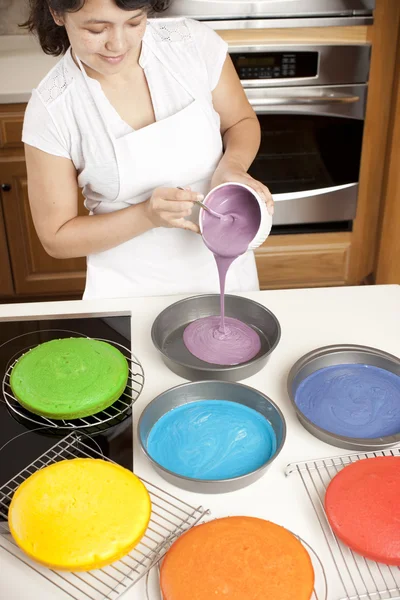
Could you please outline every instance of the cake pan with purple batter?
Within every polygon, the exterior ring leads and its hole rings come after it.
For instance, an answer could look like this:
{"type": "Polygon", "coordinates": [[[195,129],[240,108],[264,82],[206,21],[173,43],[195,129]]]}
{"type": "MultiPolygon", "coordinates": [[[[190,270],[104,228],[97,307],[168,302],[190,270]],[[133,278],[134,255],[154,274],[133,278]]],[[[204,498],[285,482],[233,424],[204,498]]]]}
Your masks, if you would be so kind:
{"type": "Polygon", "coordinates": [[[186,379],[193,381],[207,380],[240,381],[257,373],[265,366],[271,354],[278,344],[281,336],[281,328],[278,320],[274,314],[261,304],[243,297],[226,294],[225,299],[225,316],[238,319],[253,329],[259,336],[261,344],[260,350],[256,356],[246,362],[235,365],[218,365],[202,361],[189,352],[184,343],[183,334],[187,326],[194,321],[201,318],[220,315],[220,294],[210,294],[191,297],[174,303],[161,312],[155,320],[153,324],[151,333],[153,344],[160,353],[165,364],[176,374],[186,379]]]}
{"type": "Polygon", "coordinates": [[[289,373],[287,385],[290,399],[300,423],[313,435],[326,443],[345,449],[371,451],[380,450],[400,444],[400,359],[381,350],[365,346],[353,345],[333,345],[314,350],[298,360],[289,373]]]}

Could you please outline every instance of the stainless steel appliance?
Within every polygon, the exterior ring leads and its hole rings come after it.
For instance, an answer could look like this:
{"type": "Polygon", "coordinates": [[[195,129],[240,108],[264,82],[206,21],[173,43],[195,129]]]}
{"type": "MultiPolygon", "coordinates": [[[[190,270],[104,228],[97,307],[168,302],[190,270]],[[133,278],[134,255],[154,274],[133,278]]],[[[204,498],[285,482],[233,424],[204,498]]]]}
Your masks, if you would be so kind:
{"type": "Polygon", "coordinates": [[[230,54],[250,102],[258,115],[262,132],[262,140],[259,152],[250,170],[251,174],[269,187],[276,201],[274,222],[276,231],[277,226],[302,226],[302,230],[319,231],[349,229],[356,214],[359,176],[371,50],[369,44],[337,45],[323,45],[247,46],[230,47],[230,54]]]}
{"type": "Polygon", "coordinates": [[[185,16],[200,20],[204,20],[217,29],[237,28],[278,27],[306,27],[328,25],[368,24],[372,22],[376,0],[174,0],[164,16],[185,16]]]}

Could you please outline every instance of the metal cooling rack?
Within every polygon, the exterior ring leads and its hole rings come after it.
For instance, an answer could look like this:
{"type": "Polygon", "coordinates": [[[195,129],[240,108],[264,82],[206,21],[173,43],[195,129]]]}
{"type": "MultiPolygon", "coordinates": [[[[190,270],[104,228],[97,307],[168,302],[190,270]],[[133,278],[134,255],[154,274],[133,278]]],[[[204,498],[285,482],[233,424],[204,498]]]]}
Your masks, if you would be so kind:
{"type": "Polygon", "coordinates": [[[201,507],[194,507],[167,493],[145,480],[141,479],[150,494],[152,505],[151,519],[145,535],[133,551],[122,559],[105,568],[88,572],[73,573],[57,571],[44,568],[30,560],[16,545],[10,533],[7,522],[8,508],[14,493],[21,483],[39,469],[62,460],[79,457],[104,458],[102,454],[94,450],[83,441],[76,432],[72,432],[33,462],[0,489],[0,547],[21,561],[59,589],[69,598],[76,600],[116,600],[120,598],[148,572],[160,559],[174,540],[185,531],[198,523],[209,512],[201,507]]]}
{"type": "MultiPolygon", "coordinates": [[[[328,591],[327,580],[323,564],[319,557],[312,547],[299,536],[295,534],[293,534],[302,544],[308,552],[312,561],[315,575],[315,588],[312,596],[312,600],[327,600],[328,596],[328,591]]],[[[146,575],[146,600],[162,600],[162,594],[159,588],[159,576],[160,574],[159,563],[157,563],[152,571],[149,570],[146,575]],[[157,578],[156,588],[158,589],[154,593],[154,589],[151,584],[150,575],[153,570],[156,574],[157,578]]]]}
{"type": "Polygon", "coordinates": [[[137,400],[141,393],[144,385],[144,373],[141,364],[128,348],[116,342],[101,338],[90,338],[96,340],[105,342],[112,345],[122,352],[127,359],[129,367],[129,372],[128,383],[123,393],[118,400],[105,410],[88,417],[78,419],[64,420],[60,420],[52,419],[34,414],[23,407],[13,395],[10,383],[11,372],[18,361],[23,355],[31,349],[37,346],[37,344],[31,345],[23,349],[13,356],[6,370],[2,383],[2,390],[4,399],[10,410],[21,418],[42,426],[50,428],[72,430],[90,428],[90,432],[105,425],[112,425],[111,421],[118,421],[119,418],[131,409],[132,404],[137,400]]]}
{"type": "Polygon", "coordinates": [[[400,448],[385,451],[353,454],[290,464],[287,468],[286,476],[296,473],[299,475],[314,509],[321,527],[338,575],[344,595],[340,600],[400,600],[400,568],[380,564],[366,559],[352,551],[338,540],[329,524],[324,508],[324,500],[327,487],[334,476],[346,466],[357,461],[380,456],[400,456],[400,448]]]}

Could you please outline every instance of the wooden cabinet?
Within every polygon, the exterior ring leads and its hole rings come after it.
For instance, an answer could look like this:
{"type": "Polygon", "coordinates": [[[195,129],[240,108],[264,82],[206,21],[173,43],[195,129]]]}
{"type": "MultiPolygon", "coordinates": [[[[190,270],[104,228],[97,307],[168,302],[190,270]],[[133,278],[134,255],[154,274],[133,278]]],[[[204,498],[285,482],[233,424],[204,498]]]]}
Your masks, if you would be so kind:
{"type": "Polygon", "coordinates": [[[7,240],[6,235],[3,217],[2,206],[0,201],[0,296],[10,297],[14,295],[14,289],[8,250],[7,240]]]}
{"type": "MultiPolygon", "coordinates": [[[[359,198],[358,210],[352,233],[352,247],[349,271],[349,282],[357,283],[367,276],[374,273],[385,194],[385,174],[387,165],[390,160],[390,149],[388,143],[392,134],[393,124],[391,117],[393,90],[398,82],[399,73],[395,73],[399,58],[397,49],[400,32],[400,2],[396,0],[377,0],[374,26],[369,29],[368,38],[372,45],[372,57],[367,108],[360,175],[359,198]]],[[[395,169],[398,170],[398,157],[395,169]]]]}
{"type": "MultiPolygon", "coordinates": [[[[0,281],[0,296],[7,296],[14,292],[17,296],[34,298],[43,296],[54,297],[61,295],[65,297],[75,297],[81,295],[85,286],[86,264],[85,258],[62,260],[51,258],[43,248],[36,234],[31,216],[28,197],[26,168],[22,140],[21,142],[25,104],[0,105],[0,182],[1,186],[0,221],[0,266],[1,270],[0,281]]],[[[82,199],[80,203],[80,214],[87,214],[82,199]]]]}
{"type": "Polygon", "coordinates": [[[393,97],[391,121],[391,136],[389,142],[389,159],[386,166],[384,193],[384,202],[382,224],[380,235],[379,251],[377,256],[376,271],[376,283],[381,284],[400,284],[400,159],[400,34],[397,49],[397,69],[396,84],[393,91],[393,97]]]}
{"type": "Polygon", "coordinates": [[[256,258],[261,289],[331,286],[345,285],[348,281],[348,277],[351,243],[351,232],[338,233],[271,236],[266,244],[256,251],[256,258]]]}
{"type": "Polygon", "coordinates": [[[21,149],[23,145],[21,141],[22,134],[23,118],[25,108],[25,104],[16,104],[14,105],[0,105],[0,149],[2,150],[21,149]]]}
{"type": "MultiPolygon", "coordinates": [[[[84,258],[61,260],[50,257],[43,248],[36,234],[30,212],[27,190],[26,168],[23,156],[11,160],[0,162],[0,181],[3,186],[7,186],[8,191],[2,191],[3,208],[5,225],[7,235],[9,252],[15,284],[16,294],[33,296],[62,294],[66,296],[79,294],[84,290],[86,265],[84,258]]],[[[85,214],[82,200],[81,205],[81,214],[85,214]]]]}

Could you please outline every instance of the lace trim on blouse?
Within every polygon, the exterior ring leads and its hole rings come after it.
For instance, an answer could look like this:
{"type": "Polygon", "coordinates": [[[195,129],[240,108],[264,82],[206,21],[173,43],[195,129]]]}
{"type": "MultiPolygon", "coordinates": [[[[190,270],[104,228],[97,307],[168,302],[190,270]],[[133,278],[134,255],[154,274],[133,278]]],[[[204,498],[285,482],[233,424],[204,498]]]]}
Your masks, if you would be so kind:
{"type": "Polygon", "coordinates": [[[44,104],[48,105],[61,96],[72,82],[73,78],[65,64],[59,64],[42,83],[38,88],[38,92],[44,104]]]}

